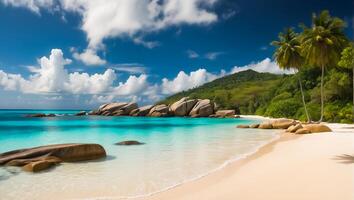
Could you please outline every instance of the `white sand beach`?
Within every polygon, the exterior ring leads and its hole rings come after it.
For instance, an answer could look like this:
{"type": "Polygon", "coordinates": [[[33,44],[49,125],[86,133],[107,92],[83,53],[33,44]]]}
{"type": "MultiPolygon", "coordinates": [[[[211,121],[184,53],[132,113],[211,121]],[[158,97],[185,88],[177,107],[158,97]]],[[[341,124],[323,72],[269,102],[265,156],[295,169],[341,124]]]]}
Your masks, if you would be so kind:
{"type": "Polygon", "coordinates": [[[233,163],[220,170],[205,177],[179,186],[169,190],[143,199],[159,200],[157,199],[182,200],[196,199],[211,200],[229,199],[250,200],[263,200],[267,199],[276,200],[332,200],[336,199],[345,200],[354,200],[354,125],[338,124],[326,124],[335,132],[329,133],[321,133],[302,135],[297,135],[286,133],[283,134],[280,139],[264,147],[254,154],[245,159],[233,163]]]}

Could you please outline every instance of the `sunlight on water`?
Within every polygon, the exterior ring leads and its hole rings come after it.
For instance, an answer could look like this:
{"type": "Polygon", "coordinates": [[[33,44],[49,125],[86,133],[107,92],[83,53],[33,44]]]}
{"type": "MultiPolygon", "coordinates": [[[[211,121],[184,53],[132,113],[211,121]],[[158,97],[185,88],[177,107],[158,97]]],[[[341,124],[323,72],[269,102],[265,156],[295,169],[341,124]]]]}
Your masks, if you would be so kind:
{"type": "MultiPolygon", "coordinates": [[[[252,123],[257,121],[251,119],[171,118],[146,118],[89,116],[85,117],[66,116],[51,118],[26,118],[22,116],[29,111],[2,111],[0,113],[0,152],[41,145],[78,142],[83,143],[99,143],[106,149],[108,155],[107,159],[83,163],[64,163],[49,171],[36,174],[22,172],[18,167],[0,167],[0,189],[1,199],[18,199],[19,195],[23,199],[48,199],[48,196],[60,198],[111,197],[121,197],[145,195],[156,192],[206,174],[222,166],[227,161],[239,158],[254,151],[260,146],[273,139],[278,135],[274,131],[251,129],[235,129],[236,124],[252,123]],[[136,140],[146,143],[145,145],[133,146],[117,146],[113,144],[123,140],[136,140]]],[[[75,113],[75,111],[61,111],[62,114],[69,113],[75,113]]],[[[46,111],[49,112],[58,113],[58,111],[46,111]]]]}

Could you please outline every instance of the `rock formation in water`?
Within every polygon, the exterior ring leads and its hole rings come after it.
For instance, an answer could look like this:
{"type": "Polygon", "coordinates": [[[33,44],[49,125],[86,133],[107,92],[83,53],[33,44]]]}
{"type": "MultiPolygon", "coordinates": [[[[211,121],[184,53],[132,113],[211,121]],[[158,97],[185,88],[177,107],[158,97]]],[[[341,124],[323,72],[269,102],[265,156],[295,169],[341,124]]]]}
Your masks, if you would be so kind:
{"type": "Polygon", "coordinates": [[[126,140],[128,141],[123,141],[115,143],[115,145],[123,145],[127,146],[134,145],[141,145],[146,144],[138,141],[132,140],[126,140]]]}
{"type": "Polygon", "coordinates": [[[55,145],[40,146],[34,148],[22,149],[11,151],[0,154],[0,165],[15,166],[23,166],[23,170],[35,172],[47,169],[59,163],[64,162],[71,162],[92,160],[106,157],[106,151],[101,145],[97,144],[57,144],[55,145]]]}
{"type": "Polygon", "coordinates": [[[163,104],[151,105],[140,107],[135,103],[123,103],[119,102],[103,104],[97,110],[89,111],[88,115],[118,116],[139,116],[162,117],[168,117],[172,116],[185,117],[205,117],[232,118],[236,118],[235,110],[222,110],[216,111],[216,104],[212,101],[208,99],[193,99],[188,97],[184,97],[179,100],[169,105],[163,104]]]}

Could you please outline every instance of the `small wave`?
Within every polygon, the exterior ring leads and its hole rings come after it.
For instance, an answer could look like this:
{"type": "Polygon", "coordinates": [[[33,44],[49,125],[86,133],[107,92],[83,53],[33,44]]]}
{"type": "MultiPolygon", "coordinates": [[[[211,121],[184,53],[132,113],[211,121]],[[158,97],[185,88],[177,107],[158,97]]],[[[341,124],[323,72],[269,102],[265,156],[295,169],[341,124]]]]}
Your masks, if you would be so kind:
{"type": "Polygon", "coordinates": [[[281,134],[277,133],[273,133],[276,135],[271,139],[263,142],[249,152],[241,155],[239,155],[231,159],[227,160],[222,164],[218,167],[198,176],[190,178],[162,189],[157,191],[145,194],[132,196],[121,196],[117,197],[117,196],[112,197],[106,196],[91,198],[76,198],[72,200],[114,200],[129,199],[133,199],[150,197],[157,194],[171,190],[186,183],[192,182],[200,179],[220,170],[221,170],[227,166],[235,162],[246,158],[256,153],[263,147],[279,139],[281,134]]]}

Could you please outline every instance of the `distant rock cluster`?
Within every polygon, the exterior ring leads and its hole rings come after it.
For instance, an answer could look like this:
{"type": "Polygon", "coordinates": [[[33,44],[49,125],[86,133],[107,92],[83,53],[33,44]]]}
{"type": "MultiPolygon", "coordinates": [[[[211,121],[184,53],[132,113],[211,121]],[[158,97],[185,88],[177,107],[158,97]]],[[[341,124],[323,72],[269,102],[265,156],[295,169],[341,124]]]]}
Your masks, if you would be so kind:
{"type": "Polygon", "coordinates": [[[138,116],[161,117],[171,117],[175,116],[179,117],[183,117],[187,116],[192,117],[211,117],[226,118],[224,117],[232,118],[237,117],[234,110],[217,110],[216,104],[212,101],[208,99],[192,99],[188,97],[183,97],[183,98],[169,105],[163,104],[151,105],[140,107],[135,103],[118,103],[120,102],[113,103],[109,103],[101,105],[97,110],[92,111],[87,114],[92,115],[115,116],[138,116]]]}
{"type": "Polygon", "coordinates": [[[310,124],[306,123],[302,124],[301,122],[291,119],[279,118],[281,119],[275,119],[263,122],[259,124],[243,125],[238,125],[237,128],[249,128],[270,129],[286,129],[286,133],[287,132],[298,134],[307,134],[311,133],[328,132],[332,132],[332,130],[327,126],[323,124],[310,124]]]}

